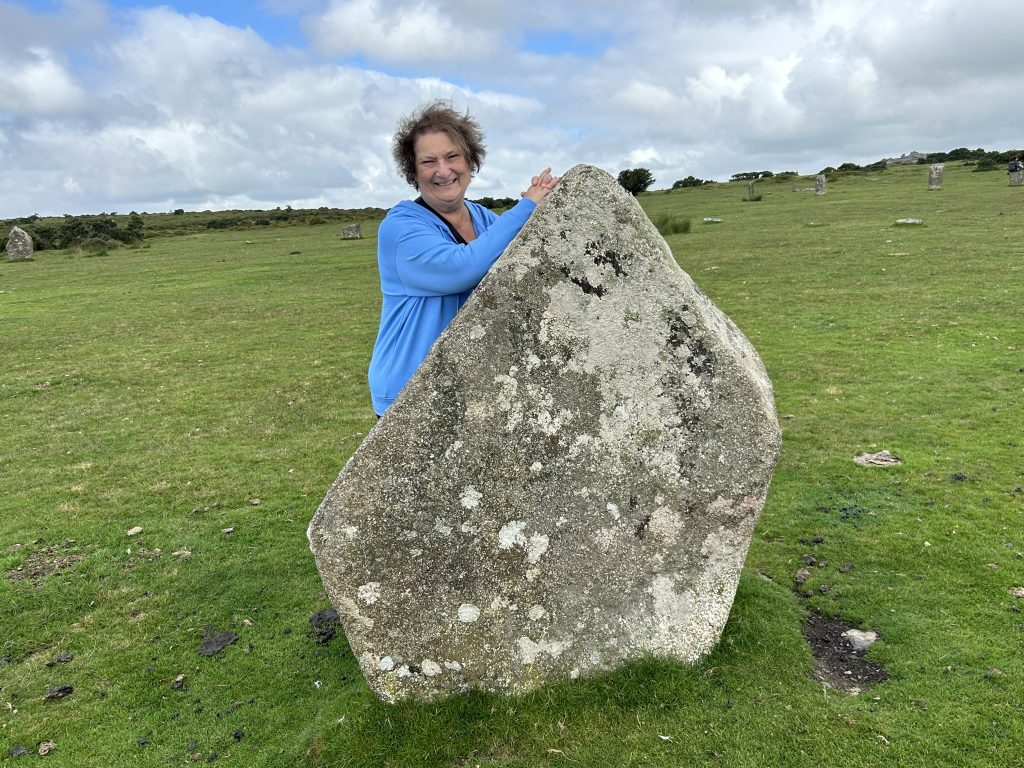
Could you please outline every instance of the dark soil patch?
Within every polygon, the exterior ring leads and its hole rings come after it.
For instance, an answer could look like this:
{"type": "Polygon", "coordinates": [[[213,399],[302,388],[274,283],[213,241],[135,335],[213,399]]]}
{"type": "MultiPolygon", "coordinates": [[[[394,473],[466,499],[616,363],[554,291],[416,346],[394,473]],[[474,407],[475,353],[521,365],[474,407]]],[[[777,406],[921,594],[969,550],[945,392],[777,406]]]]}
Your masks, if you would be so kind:
{"type": "Polygon", "coordinates": [[[199,655],[206,656],[212,656],[224,649],[224,648],[238,640],[238,635],[229,631],[224,631],[218,632],[212,627],[207,627],[205,633],[204,639],[198,651],[199,655]]]}
{"type": "Polygon", "coordinates": [[[312,635],[316,643],[322,645],[328,644],[334,636],[336,631],[340,628],[340,620],[339,615],[334,608],[330,608],[319,611],[311,616],[309,620],[312,628],[312,635]]]}
{"type": "Polygon", "coordinates": [[[815,678],[828,687],[852,693],[858,693],[865,688],[888,679],[888,675],[880,665],[865,658],[865,652],[856,650],[842,633],[855,628],[838,618],[831,618],[812,611],[804,625],[803,634],[809,644],[815,664],[815,678]]]}
{"type": "Polygon", "coordinates": [[[9,581],[27,581],[38,587],[46,577],[68,570],[84,558],[85,554],[78,551],[77,545],[74,540],[67,540],[61,543],[41,548],[29,554],[23,564],[14,569],[7,571],[5,575],[9,581]]]}

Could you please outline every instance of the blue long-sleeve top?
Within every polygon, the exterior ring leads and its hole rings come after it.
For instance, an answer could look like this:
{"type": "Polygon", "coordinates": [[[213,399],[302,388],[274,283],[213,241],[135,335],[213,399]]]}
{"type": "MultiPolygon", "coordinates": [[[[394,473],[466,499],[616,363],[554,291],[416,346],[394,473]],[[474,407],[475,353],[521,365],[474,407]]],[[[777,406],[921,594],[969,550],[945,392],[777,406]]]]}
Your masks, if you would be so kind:
{"type": "Polygon", "coordinates": [[[468,244],[459,244],[446,224],[433,212],[409,200],[402,201],[389,211],[378,229],[378,261],[383,299],[380,325],[368,372],[373,408],[378,415],[384,413],[425,358],[436,339],[453,318],[491,266],[523,226],[537,205],[524,197],[512,208],[499,216],[480,205],[466,201],[477,238],[468,244]]]}

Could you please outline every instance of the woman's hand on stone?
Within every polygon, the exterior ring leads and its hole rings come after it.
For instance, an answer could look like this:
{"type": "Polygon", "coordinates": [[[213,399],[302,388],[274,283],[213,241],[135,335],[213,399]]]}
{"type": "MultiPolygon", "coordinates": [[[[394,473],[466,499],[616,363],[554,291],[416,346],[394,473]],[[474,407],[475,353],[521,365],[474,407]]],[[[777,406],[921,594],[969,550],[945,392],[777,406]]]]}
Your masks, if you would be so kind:
{"type": "Polygon", "coordinates": [[[529,189],[521,193],[521,197],[530,199],[537,203],[544,199],[554,188],[558,184],[560,177],[552,176],[550,167],[543,170],[539,175],[532,177],[529,189]]]}

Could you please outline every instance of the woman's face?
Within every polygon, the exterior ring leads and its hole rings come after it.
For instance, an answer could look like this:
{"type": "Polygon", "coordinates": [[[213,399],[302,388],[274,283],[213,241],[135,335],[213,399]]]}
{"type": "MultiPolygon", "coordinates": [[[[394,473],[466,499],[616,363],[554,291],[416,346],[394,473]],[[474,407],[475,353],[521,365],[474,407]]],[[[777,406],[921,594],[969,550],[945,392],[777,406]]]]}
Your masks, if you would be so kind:
{"type": "Polygon", "coordinates": [[[471,176],[468,162],[464,154],[445,132],[434,132],[419,135],[414,142],[416,177],[419,190],[425,202],[438,211],[451,212],[463,204],[471,176]]]}

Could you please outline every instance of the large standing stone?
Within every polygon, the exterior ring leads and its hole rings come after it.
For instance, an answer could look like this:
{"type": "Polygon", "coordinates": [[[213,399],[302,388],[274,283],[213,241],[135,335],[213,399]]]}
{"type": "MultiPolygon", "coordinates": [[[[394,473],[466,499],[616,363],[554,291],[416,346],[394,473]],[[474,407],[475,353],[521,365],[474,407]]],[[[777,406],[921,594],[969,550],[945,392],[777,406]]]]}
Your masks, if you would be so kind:
{"type": "Polygon", "coordinates": [[[33,242],[31,236],[19,227],[14,226],[9,234],[5,250],[6,250],[7,258],[10,262],[30,260],[33,255],[33,242]]]}
{"type": "Polygon", "coordinates": [[[816,176],[815,191],[816,196],[822,196],[826,194],[826,178],[824,174],[820,174],[816,176]]]}
{"type": "Polygon", "coordinates": [[[928,188],[932,190],[942,189],[943,179],[944,164],[938,163],[930,165],[928,181],[928,188]]]}
{"type": "Polygon", "coordinates": [[[342,231],[342,239],[361,239],[361,228],[360,224],[352,224],[344,227],[342,231]]]}
{"type": "Polygon", "coordinates": [[[568,172],[497,262],[392,406],[346,465],[317,511],[307,532],[320,573],[369,685],[387,702],[408,697],[429,699],[472,688],[520,693],[544,682],[610,668],[647,653],[691,661],[712,650],[725,626],[756,520],[762,509],[780,441],[770,380],[751,343],[678,266],[664,241],[631,196],[607,172],[579,165],[568,172]]]}
{"type": "Polygon", "coordinates": [[[1012,186],[1019,186],[1024,185],[1024,171],[1011,171],[1008,173],[1009,179],[1009,184],[1012,186]]]}

